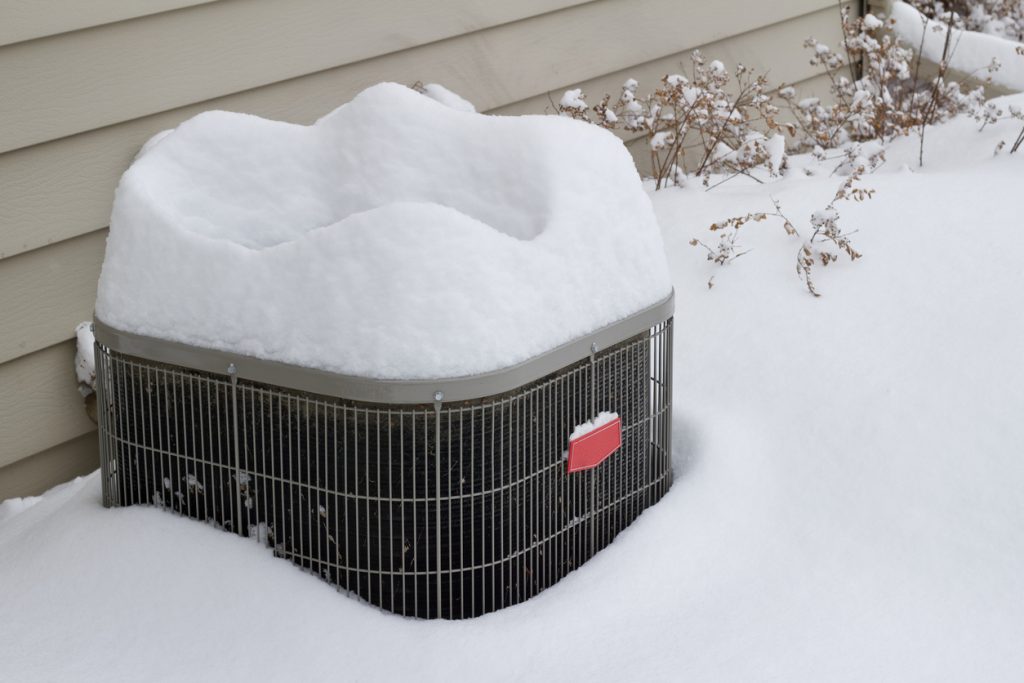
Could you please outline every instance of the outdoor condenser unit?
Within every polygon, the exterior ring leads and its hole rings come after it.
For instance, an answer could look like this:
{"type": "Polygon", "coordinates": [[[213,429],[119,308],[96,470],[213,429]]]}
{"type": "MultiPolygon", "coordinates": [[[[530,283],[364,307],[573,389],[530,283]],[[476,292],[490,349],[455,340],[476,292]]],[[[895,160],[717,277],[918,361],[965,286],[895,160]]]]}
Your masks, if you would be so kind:
{"type": "Polygon", "coordinates": [[[97,298],[95,330],[103,496],[106,506],[152,504],[257,540],[324,580],[387,611],[422,618],[469,618],[522,602],[555,583],[605,546],[671,486],[672,287],[652,206],[622,142],[598,127],[554,116],[492,117],[447,107],[401,85],[378,84],[308,127],[224,112],[206,112],[149,141],[118,184],[97,298]]]}
{"type": "Polygon", "coordinates": [[[381,608],[412,617],[468,618],[521,602],[556,582],[596,553],[669,489],[672,475],[670,458],[672,331],[672,299],[506,371],[448,380],[385,381],[335,375],[121,332],[96,322],[103,496],[105,505],[154,504],[267,543],[276,553],[381,608]],[[622,445],[584,454],[583,470],[570,471],[570,433],[604,410],[619,417],[596,430],[615,431],[622,445]]]}

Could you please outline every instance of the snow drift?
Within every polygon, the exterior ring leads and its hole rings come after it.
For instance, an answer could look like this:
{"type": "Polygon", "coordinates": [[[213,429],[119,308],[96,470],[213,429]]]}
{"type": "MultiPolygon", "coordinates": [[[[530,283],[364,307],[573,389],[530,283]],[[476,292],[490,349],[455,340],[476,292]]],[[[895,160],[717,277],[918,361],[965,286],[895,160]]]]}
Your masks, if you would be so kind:
{"type": "Polygon", "coordinates": [[[455,109],[396,84],[379,84],[308,127],[220,111],[202,113],[148,144],[122,178],[116,195],[96,306],[97,318],[124,331],[352,375],[414,379],[460,376],[508,367],[634,313],[668,296],[671,286],[655,216],[627,150],[613,135],[590,125],[553,116],[496,117],[455,109]]]}

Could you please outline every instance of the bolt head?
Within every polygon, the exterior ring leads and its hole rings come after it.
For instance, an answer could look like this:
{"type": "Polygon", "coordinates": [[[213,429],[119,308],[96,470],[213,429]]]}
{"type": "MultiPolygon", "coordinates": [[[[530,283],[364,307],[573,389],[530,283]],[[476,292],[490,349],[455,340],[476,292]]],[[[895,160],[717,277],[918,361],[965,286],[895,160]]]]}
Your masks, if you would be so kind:
{"type": "Polygon", "coordinates": [[[237,369],[234,363],[230,363],[227,369],[227,373],[230,375],[234,375],[237,373],[237,369]]]}
{"type": "Polygon", "coordinates": [[[598,347],[595,341],[591,345],[590,349],[592,353],[596,353],[598,351],[598,347]]]}
{"type": "Polygon", "coordinates": [[[439,390],[434,392],[434,400],[437,401],[442,401],[444,397],[444,392],[439,390]]]}

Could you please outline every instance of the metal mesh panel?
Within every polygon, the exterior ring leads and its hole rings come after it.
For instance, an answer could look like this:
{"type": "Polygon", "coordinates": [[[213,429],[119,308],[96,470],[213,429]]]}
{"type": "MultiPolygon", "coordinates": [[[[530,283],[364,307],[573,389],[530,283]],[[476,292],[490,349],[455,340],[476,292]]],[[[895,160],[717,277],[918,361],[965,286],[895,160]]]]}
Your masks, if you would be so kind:
{"type": "Polygon", "coordinates": [[[670,430],[672,319],[511,393],[471,401],[425,405],[380,405],[311,394],[132,357],[97,344],[103,496],[106,505],[153,504],[252,538],[329,582],[384,609],[408,616],[454,618],[477,616],[528,599],[586,561],[667,491],[671,483],[670,430]],[[602,410],[617,411],[622,419],[622,446],[611,458],[592,470],[567,474],[565,461],[570,431],[602,410]]]}

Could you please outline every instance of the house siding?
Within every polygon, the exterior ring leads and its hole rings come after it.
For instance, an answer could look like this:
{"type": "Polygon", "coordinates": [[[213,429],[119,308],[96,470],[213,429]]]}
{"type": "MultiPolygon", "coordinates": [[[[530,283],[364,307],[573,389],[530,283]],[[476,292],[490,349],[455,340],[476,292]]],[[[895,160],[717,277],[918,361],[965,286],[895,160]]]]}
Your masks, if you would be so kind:
{"type": "Polygon", "coordinates": [[[35,3],[0,0],[0,187],[0,494],[0,498],[32,494],[97,466],[94,425],[86,418],[73,376],[73,328],[91,315],[113,193],[118,179],[146,138],[206,109],[229,109],[300,123],[310,123],[367,86],[382,80],[440,82],[472,100],[480,110],[503,114],[544,113],[567,87],[581,85],[595,98],[605,92],[616,92],[627,76],[653,85],[664,74],[684,68],[693,48],[729,63],[741,62],[762,70],[771,65],[771,81],[791,83],[811,94],[824,95],[828,88],[800,45],[808,34],[827,41],[839,38],[836,4],[830,0],[791,0],[785,3],[685,0],[521,0],[497,3],[448,0],[431,3],[379,0],[373,3],[338,3],[331,0],[147,0],[142,2],[47,0],[35,3]]]}

